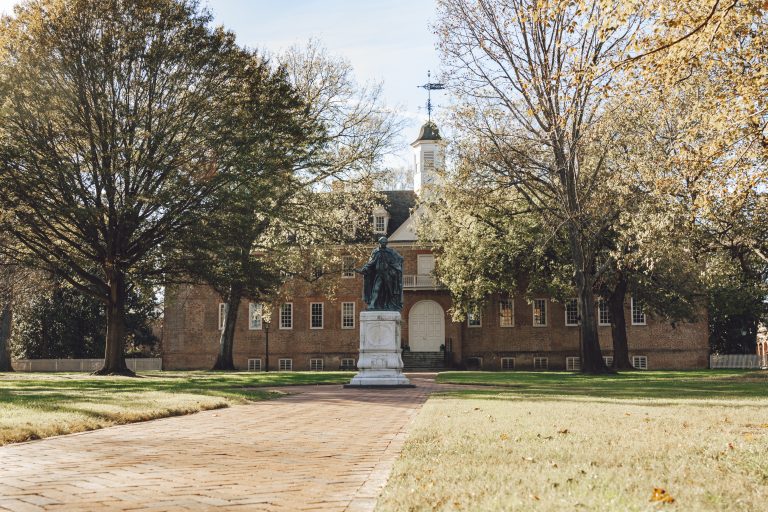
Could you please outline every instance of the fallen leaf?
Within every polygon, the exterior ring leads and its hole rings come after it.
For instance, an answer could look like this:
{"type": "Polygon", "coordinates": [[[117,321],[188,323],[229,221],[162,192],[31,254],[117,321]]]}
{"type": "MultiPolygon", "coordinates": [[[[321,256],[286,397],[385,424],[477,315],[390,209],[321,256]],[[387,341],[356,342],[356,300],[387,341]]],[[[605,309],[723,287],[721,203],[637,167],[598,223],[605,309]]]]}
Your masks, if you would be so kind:
{"type": "Polygon", "coordinates": [[[653,502],[670,503],[674,503],[675,499],[671,495],[667,493],[667,491],[661,488],[654,488],[652,494],[650,501],[653,502]]]}
{"type": "Polygon", "coordinates": [[[500,436],[500,439],[505,441],[509,439],[509,437],[506,433],[502,433],[500,436]]]}

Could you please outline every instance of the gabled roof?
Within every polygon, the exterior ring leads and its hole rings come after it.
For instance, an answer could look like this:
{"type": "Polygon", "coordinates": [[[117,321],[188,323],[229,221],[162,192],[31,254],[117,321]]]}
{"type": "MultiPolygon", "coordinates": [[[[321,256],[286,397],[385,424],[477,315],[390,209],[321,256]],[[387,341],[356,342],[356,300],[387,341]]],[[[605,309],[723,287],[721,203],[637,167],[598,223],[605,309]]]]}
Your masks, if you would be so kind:
{"type": "Polygon", "coordinates": [[[391,235],[409,218],[412,209],[416,206],[417,196],[413,190],[397,190],[395,191],[383,191],[382,193],[386,198],[386,204],[383,205],[390,215],[387,230],[387,236],[391,235]]]}

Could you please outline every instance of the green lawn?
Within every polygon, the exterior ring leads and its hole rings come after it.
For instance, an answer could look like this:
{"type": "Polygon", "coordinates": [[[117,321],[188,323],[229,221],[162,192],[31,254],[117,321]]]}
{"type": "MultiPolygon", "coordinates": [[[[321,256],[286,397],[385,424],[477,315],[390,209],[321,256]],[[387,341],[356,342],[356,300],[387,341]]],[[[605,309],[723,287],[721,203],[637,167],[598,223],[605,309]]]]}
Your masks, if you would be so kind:
{"type": "Polygon", "coordinates": [[[278,395],[263,389],[269,386],[345,383],[349,381],[353,372],[231,373],[196,372],[147,372],[139,378],[115,377],[96,377],[80,373],[41,374],[37,373],[0,373],[0,445],[57,435],[91,430],[108,426],[190,413],[258,400],[273,398],[278,395]]]}
{"type": "Polygon", "coordinates": [[[470,511],[527,510],[644,511],[648,510],[703,511],[766,511],[768,484],[768,372],[725,371],[698,371],[694,372],[632,372],[611,376],[590,377],[578,374],[550,372],[447,372],[439,375],[439,381],[499,387],[451,391],[429,399],[412,426],[408,440],[378,505],[378,510],[463,510],[470,511]],[[663,488],[675,503],[651,501],[654,488],[663,488]]]}

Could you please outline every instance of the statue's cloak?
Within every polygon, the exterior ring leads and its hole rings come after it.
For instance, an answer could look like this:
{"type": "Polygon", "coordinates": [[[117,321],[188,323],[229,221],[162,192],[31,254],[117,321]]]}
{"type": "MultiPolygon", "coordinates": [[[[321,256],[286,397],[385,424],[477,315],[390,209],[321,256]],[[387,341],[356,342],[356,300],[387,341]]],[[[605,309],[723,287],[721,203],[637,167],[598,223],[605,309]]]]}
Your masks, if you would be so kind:
{"type": "Polygon", "coordinates": [[[363,294],[363,299],[370,310],[401,311],[403,306],[403,257],[391,248],[376,248],[372,253],[368,262],[362,267],[361,271],[365,276],[363,294]]]}

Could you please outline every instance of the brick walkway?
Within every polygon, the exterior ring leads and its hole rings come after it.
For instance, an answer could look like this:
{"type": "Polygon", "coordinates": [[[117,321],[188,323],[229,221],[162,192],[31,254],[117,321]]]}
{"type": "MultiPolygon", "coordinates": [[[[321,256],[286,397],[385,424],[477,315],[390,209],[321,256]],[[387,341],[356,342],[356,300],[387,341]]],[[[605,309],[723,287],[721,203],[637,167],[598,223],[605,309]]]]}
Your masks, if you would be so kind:
{"type": "Polygon", "coordinates": [[[408,426],[431,391],[440,387],[427,377],[414,379],[418,387],[412,389],[374,390],[342,389],[341,385],[287,388],[292,395],[281,399],[83,433],[0,448],[0,510],[24,511],[189,510],[372,510],[404,442],[408,426]]]}

